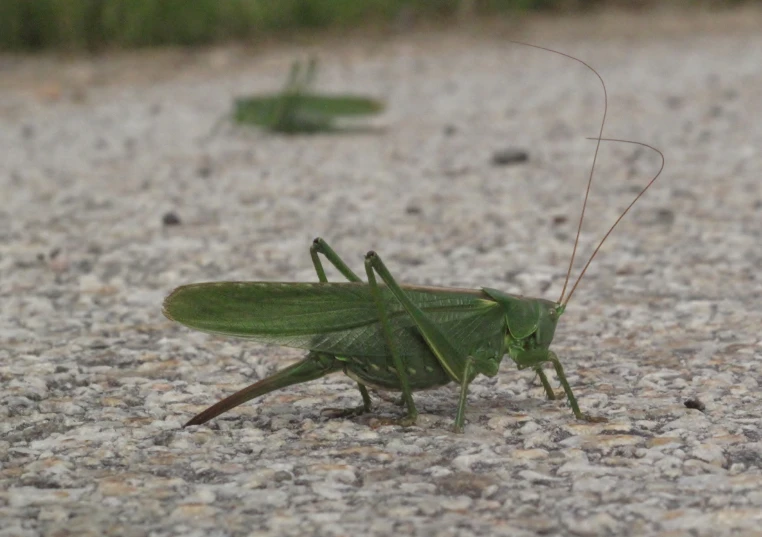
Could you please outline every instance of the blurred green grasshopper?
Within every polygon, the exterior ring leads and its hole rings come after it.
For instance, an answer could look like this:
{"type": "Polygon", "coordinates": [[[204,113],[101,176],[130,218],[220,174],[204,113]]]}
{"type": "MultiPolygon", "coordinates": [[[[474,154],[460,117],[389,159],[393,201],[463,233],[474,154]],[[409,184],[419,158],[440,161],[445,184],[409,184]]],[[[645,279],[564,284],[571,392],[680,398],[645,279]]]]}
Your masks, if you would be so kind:
{"type": "Polygon", "coordinates": [[[382,102],[364,97],[349,95],[327,95],[317,94],[309,91],[316,74],[317,62],[313,57],[303,70],[301,62],[294,62],[285,86],[280,94],[257,96],[235,99],[233,118],[239,124],[254,124],[275,132],[291,134],[322,132],[336,130],[335,120],[339,118],[377,114],[383,110],[384,106],[382,102]]]}
{"type": "MultiPolygon", "coordinates": [[[[461,386],[454,426],[456,432],[463,431],[468,386],[478,373],[494,377],[506,353],[520,369],[531,368],[536,372],[549,399],[557,398],[542,366],[551,363],[576,418],[593,419],[582,413],[556,354],[549,349],[558,321],[585,272],[610,233],[661,173],[665,162],[662,153],[644,143],[602,138],[607,108],[606,88],[603,84],[604,111],[576,237],[561,297],[555,301],[511,295],[492,288],[468,289],[399,285],[375,251],[365,256],[365,284],[321,238],[315,239],[309,251],[320,283],[227,282],[191,284],[177,288],[164,300],[164,315],[194,329],[309,350],[304,359],[224,399],[191,419],[185,426],[201,424],[253,398],[290,385],[315,379],[341,370],[358,383],[363,405],[339,413],[347,416],[371,410],[371,402],[367,387],[400,391],[408,413],[393,423],[413,425],[418,415],[412,392],[456,382],[461,386]],[[662,155],[661,169],[622,213],[597,246],[567,295],[567,291],[601,140],[633,143],[653,149],[662,155]],[[328,283],[319,255],[323,255],[348,281],[344,283],[328,283]]],[[[574,59],[593,71],[604,82],[591,66],[564,53],[529,45],[574,59]]]]}

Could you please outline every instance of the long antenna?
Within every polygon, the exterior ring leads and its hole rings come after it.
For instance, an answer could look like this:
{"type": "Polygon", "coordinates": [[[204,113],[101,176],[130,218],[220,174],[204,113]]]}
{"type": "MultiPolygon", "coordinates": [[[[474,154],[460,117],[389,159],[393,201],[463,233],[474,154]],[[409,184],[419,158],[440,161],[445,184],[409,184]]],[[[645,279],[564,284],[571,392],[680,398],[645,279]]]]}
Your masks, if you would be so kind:
{"type": "Polygon", "coordinates": [[[565,306],[568,302],[576,289],[580,281],[594,258],[599,251],[605,241],[619,223],[632,207],[653,184],[663,171],[665,164],[665,158],[663,153],[658,149],[648,144],[640,142],[628,140],[603,138],[587,138],[593,140],[597,140],[599,145],[601,141],[608,141],[634,144],[651,149],[660,155],[661,159],[661,165],[658,171],[643,189],[639,193],[621,214],[607,232],[598,244],[587,262],[584,266],[579,276],[570,291],[563,304],[565,306]]]}
{"type": "Polygon", "coordinates": [[[574,262],[578,245],[585,213],[593,178],[601,141],[607,113],[608,101],[606,86],[601,76],[594,68],[584,61],[565,53],[544,47],[520,41],[512,40],[507,40],[510,42],[554,53],[573,60],[583,65],[595,74],[599,80],[603,89],[604,99],[604,108],[602,117],[593,160],[591,167],[577,231],[567,273],[561,295],[557,303],[563,302],[564,297],[570,277],[574,262]]]}

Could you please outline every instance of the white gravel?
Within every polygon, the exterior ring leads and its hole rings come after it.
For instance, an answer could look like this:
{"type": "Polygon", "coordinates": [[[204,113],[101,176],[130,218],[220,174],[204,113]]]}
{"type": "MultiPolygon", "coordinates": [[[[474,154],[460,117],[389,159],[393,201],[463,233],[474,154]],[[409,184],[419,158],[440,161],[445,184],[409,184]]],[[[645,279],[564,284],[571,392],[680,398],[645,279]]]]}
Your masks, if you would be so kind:
{"type": "MultiPolygon", "coordinates": [[[[762,262],[762,36],[717,15],[719,30],[682,21],[666,33],[642,31],[656,20],[619,21],[621,32],[596,20],[536,22],[519,31],[452,31],[282,46],[126,54],[87,59],[0,57],[0,398],[0,536],[435,535],[754,535],[762,528],[762,282],[758,272],[762,262]],[[583,409],[609,422],[578,423],[563,401],[546,401],[537,379],[505,362],[499,376],[472,384],[464,436],[450,433],[457,396],[455,388],[415,394],[422,415],[416,427],[379,426],[378,418],[399,415],[397,407],[378,398],[374,414],[348,420],[322,418],[320,409],[359,403],[354,383],[340,375],[285,390],[231,411],[207,426],[180,428],[193,413],[303,354],[192,332],[161,317],[161,299],[178,284],[208,280],[315,280],[307,250],[313,237],[320,234],[359,271],[365,251],[378,250],[398,279],[411,283],[488,287],[555,299],[560,292],[593,145],[601,110],[601,92],[594,75],[568,59],[504,43],[505,36],[536,42],[577,56],[597,67],[609,87],[609,136],[647,141],[665,151],[667,172],[613,236],[576,292],[553,343],[583,409]],[[318,53],[321,88],[369,93],[387,100],[389,109],[366,132],[326,136],[280,137],[230,127],[211,132],[236,95],[277,87],[295,56],[318,53]],[[492,154],[510,148],[529,151],[528,163],[493,166],[492,154]],[[161,217],[172,210],[182,224],[165,228],[161,217]],[[685,408],[684,400],[698,397],[706,411],[685,408]]],[[[657,156],[631,145],[603,144],[579,262],[658,165],[657,156]]],[[[757,13],[742,15],[749,27],[757,13]]]]}

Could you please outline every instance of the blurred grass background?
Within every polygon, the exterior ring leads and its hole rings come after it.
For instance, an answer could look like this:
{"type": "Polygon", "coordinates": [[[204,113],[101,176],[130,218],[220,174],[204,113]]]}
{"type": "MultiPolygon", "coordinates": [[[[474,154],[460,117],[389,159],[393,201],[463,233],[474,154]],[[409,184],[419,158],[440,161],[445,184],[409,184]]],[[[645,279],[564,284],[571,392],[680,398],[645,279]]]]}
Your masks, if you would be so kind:
{"type": "Polygon", "coordinates": [[[646,9],[678,4],[683,7],[724,7],[758,0],[613,0],[0,0],[0,51],[32,51],[45,49],[84,50],[94,51],[106,48],[126,48],[165,45],[196,45],[240,39],[252,40],[270,35],[303,29],[353,28],[361,26],[393,27],[401,21],[430,20],[436,21],[459,20],[465,17],[516,16],[532,11],[578,12],[613,7],[629,9],[646,9]]]}

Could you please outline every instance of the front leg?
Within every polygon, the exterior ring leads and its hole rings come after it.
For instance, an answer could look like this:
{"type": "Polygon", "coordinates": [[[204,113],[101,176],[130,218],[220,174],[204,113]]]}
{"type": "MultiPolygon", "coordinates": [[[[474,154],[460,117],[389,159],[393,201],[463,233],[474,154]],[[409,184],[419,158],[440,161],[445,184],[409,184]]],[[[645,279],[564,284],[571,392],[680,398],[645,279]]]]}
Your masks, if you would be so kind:
{"type": "Polygon", "coordinates": [[[550,400],[556,400],[556,395],[542,367],[538,365],[535,370],[539,378],[546,393],[547,398],[550,400]]]}
{"type": "Polygon", "coordinates": [[[571,408],[576,418],[582,420],[596,422],[607,421],[603,418],[592,417],[582,412],[579,407],[577,401],[567,380],[562,366],[556,354],[552,351],[548,349],[533,349],[531,350],[520,350],[515,352],[511,352],[511,357],[520,369],[531,367],[536,369],[542,364],[546,362],[551,362],[555,369],[558,378],[563,388],[569,402],[571,408]]]}

